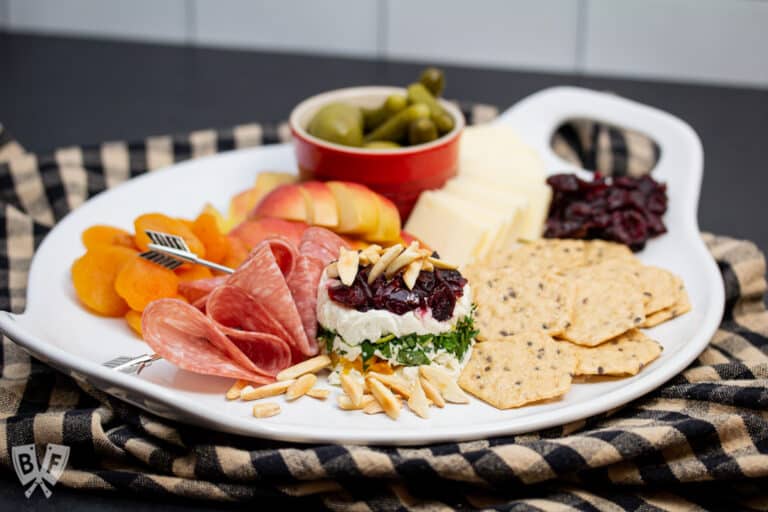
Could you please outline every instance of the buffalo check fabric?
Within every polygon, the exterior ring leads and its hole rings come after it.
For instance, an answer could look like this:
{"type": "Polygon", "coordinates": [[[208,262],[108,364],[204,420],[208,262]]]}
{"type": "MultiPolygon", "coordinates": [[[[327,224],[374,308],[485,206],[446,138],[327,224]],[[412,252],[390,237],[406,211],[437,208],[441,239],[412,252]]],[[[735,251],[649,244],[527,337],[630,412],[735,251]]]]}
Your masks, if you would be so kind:
{"type": "MultiPolygon", "coordinates": [[[[764,257],[751,242],[704,234],[705,240],[721,271],[728,299],[720,327],[706,350],[688,369],[649,395],[609,413],[532,434],[410,448],[294,444],[244,438],[177,424],[151,415],[66,376],[37,361],[5,337],[0,358],[0,470],[12,479],[11,448],[18,445],[55,443],[71,446],[70,462],[58,485],[87,490],[229,502],[292,499],[291,504],[340,510],[629,510],[768,509],[768,316],[763,299],[766,290],[764,257]]],[[[228,129],[59,149],[48,155],[29,154],[5,131],[0,132],[0,310],[24,311],[27,274],[35,248],[58,220],[96,193],[136,176],[182,160],[289,139],[285,123],[252,123],[228,129]]],[[[640,174],[651,169],[658,156],[658,147],[639,135],[583,120],[564,126],[553,138],[553,147],[561,156],[608,174],[640,174]]],[[[471,123],[492,119],[497,110],[487,105],[461,105],[471,123]]]]}

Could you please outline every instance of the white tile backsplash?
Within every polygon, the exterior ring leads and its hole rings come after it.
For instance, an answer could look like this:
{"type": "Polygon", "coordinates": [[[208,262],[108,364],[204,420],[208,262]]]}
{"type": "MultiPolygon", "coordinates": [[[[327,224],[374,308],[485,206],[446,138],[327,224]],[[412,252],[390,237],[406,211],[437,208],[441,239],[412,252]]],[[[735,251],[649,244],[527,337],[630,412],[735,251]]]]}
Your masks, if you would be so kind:
{"type": "Polygon", "coordinates": [[[516,69],[530,69],[634,77],[756,85],[768,88],[768,0],[472,0],[213,0],[0,0],[0,29],[24,32],[79,35],[211,46],[409,60],[516,69]]]}
{"type": "Polygon", "coordinates": [[[0,31],[7,29],[8,15],[8,0],[0,0],[0,31]]]}
{"type": "Polygon", "coordinates": [[[63,34],[72,34],[115,38],[182,43],[186,40],[185,20],[187,7],[184,0],[9,0],[9,26],[11,30],[40,33],[63,34]]]}
{"type": "Polygon", "coordinates": [[[201,45],[228,46],[261,49],[299,51],[312,53],[366,56],[376,56],[378,43],[377,1],[373,0],[271,0],[263,1],[241,0],[193,0],[195,25],[192,37],[195,43],[201,45]]]}
{"type": "Polygon", "coordinates": [[[592,73],[670,79],[752,84],[768,86],[768,2],[751,0],[648,0],[633,2],[610,0],[588,0],[586,17],[585,72],[592,73]]]}
{"type": "Polygon", "coordinates": [[[388,11],[385,55],[390,58],[512,68],[530,68],[573,72],[576,68],[578,13],[580,2],[576,0],[541,0],[537,1],[481,0],[470,2],[435,0],[387,0],[388,11]]]}

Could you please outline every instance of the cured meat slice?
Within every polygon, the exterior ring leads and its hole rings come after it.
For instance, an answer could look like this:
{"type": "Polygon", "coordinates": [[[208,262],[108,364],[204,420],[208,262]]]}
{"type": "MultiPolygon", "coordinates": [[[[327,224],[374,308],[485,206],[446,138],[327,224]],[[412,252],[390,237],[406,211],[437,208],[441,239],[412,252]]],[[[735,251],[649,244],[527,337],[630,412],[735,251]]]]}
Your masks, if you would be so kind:
{"type": "Polygon", "coordinates": [[[226,284],[238,287],[251,295],[256,302],[263,305],[266,310],[288,333],[286,340],[291,347],[295,361],[303,360],[307,356],[311,356],[317,354],[317,346],[309,342],[293,297],[288,287],[286,279],[292,274],[298,258],[296,250],[288,241],[274,238],[260,243],[251,253],[248,260],[229,277],[226,284]]]}
{"type": "Polygon", "coordinates": [[[317,350],[316,336],[317,332],[317,292],[324,266],[320,260],[312,257],[301,255],[299,259],[295,270],[288,279],[288,286],[292,294],[308,340],[312,347],[317,350]]]}
{"type": "Polygon", "coordinates": [[[216,276],[213,277],[184,282],[180,282],[178,289],[179,294],[186,298],[190,303],[197,304],[199,300],[208,295],[215,288],[225,283],[229,276],[216,276]]]}
{"type": "Polygon", "coordinates": [[[228,335],[235,331],[241,332],[245,331],[265,333],[286,341],[290,336],[286,330],[273,316],[267,307],[262,303],[256,300],[251,294],[236,286],[226,284],[217,288],[209,295],[206,306],[206,313],[217,325],[221,331],[228,335]]]}
{"type": "MultiPolygon", "coordinates": [[[[142,314],[142,330],[144,339],[154,351],[165,359],[178,367],[195,373],[247,380],[259,384],[271,382],[273,378],[248,357],[245,353],[216,328],[212,321],[195,308],[178,299],[160,299],[149,304],[142,314]]],[[[260,343],[259,351],[264,355],[257,360],[264,360],[270,357],[279,358],[279,352],[268,353],[276,345],[268,343],[260,343]]],[[[248,350],[253,348],[253,342],[248,350]]]]}
{"type": "Polygon", "coordinates": [[[349,248],[349,244],[343,239],[334,233],[326,229],[318,227],[310,227],[304,233],[299,247],[299,251],[302,255],[312,257],[318,259],[324,266],[337,259],[340,247],[349,248]]]}

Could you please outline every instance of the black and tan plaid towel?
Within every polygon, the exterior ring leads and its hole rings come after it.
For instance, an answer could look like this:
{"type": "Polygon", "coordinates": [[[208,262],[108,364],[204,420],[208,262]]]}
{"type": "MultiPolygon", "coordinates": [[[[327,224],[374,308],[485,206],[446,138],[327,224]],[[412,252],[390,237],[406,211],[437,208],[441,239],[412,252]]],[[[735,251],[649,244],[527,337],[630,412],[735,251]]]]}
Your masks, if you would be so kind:
{"type": "MultiPolygon", "coordinates": [[[[627,510],[768,509],[768,316],[762,299],[766,289],[764,257],[751,242],[703,235],[722,272],[727,298],[725,315],[710,345],[690,368],[654,392],[613,412],[542,432],[477,441],[406,448],[289,444],[220,434],[159,419],[93,389],[86,388],[32,358],[6,338],[0,356],[0,468],[7,478],[14,478],[9,454],[13,446],[36,443],[39,451],[49,442],[71,446],[70,462],[58,484],[73,488],[222,501],[258,501],[265,497],[302,496],[301,505],[363,511],[476,509],[517,510],[627,510]]],[[[241,125],[232,129],[60,149],[49,155],[25,154],[7,133],[0,134],[0,249],[0,309],[23,311],[27,273],[35,247],[61,217],[97,192],[138,175],[181,160],[285,139],[288,134],[283,123],[241,125]]],[[[634,174],[647,171],[659,156],[654,144],[633,134],[583,121],[561,129],[552,142],[561,154],[603,171],[634,174]]],[[[464,106],[470,121],[494,117],[493,107],[464,106]]]]}

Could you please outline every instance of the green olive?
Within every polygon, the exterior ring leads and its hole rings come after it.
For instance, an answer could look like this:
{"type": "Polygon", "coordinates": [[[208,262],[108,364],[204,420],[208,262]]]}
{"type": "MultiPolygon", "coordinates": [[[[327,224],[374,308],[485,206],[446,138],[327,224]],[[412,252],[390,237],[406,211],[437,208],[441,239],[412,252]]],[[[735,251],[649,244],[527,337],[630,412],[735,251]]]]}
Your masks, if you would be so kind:
{"type": "Polygon", "coordinates": [[[405,108],[408,104],[405,96],[398,94],[393,94],[388,97],[378,108],[372,109],[363,108],[364,128],[366,132],[372,131],[385,122],[389,118],[405,108]]]}
{"type": "Polygon", "coordinates": [[[388,141],[397,142],[404,138],[411,122],[417,119],[429,117],[430,111],[428,107],[420,102],[409,106],[392,117],[372,132],[365,136],[365,142],[378,141],[388,141]]]}
{"type": "Polygon", "coordinates": [[[441,95],[445,87],[445,76],[442,70],[434,67],[427,67],[421,74],[419,80],[430,92],[433,96],[438,97],[441,95]]]}
{"type": "Polygon", "coordinates": [[[429,108],[430,114],[438,129],[439,133],[446,133],[454,128],[454,120],[422,83],[418,82],[410,85],[407,90],[408,98],[411,103],[423,103],[429,108]]]}
{"type": "Polygon", "coordinates": [[[421,118],[409,123],[408,140],[410,145],[415,145],[430,142],[438,138],[438,132],[434,122],[429,118],[421,118]]]}
{"type": "Polygon", "coordinates": [[[442,135],[451,131],[454,126],[454,122],[452,117],[446,112],[443,113],[433,114],[430,117],[433,122],[437,128],[439,134],[442,135]]]}
{"type": "Polygon", "coordinates": [[[390,141],[380,140],[382,141],[374,141],[366,142],[363,147],[370,149],[397,149],[401,147],[398,143],[390,141]]]}
{"type": "Polygon", "coordinates": [[[327,141],[348,146],[361,146],[363,142],[363,116],[360,108],[344,103],[331,103],[322,107],[310,120],[307,130],[311,135],[327,141]]]}

